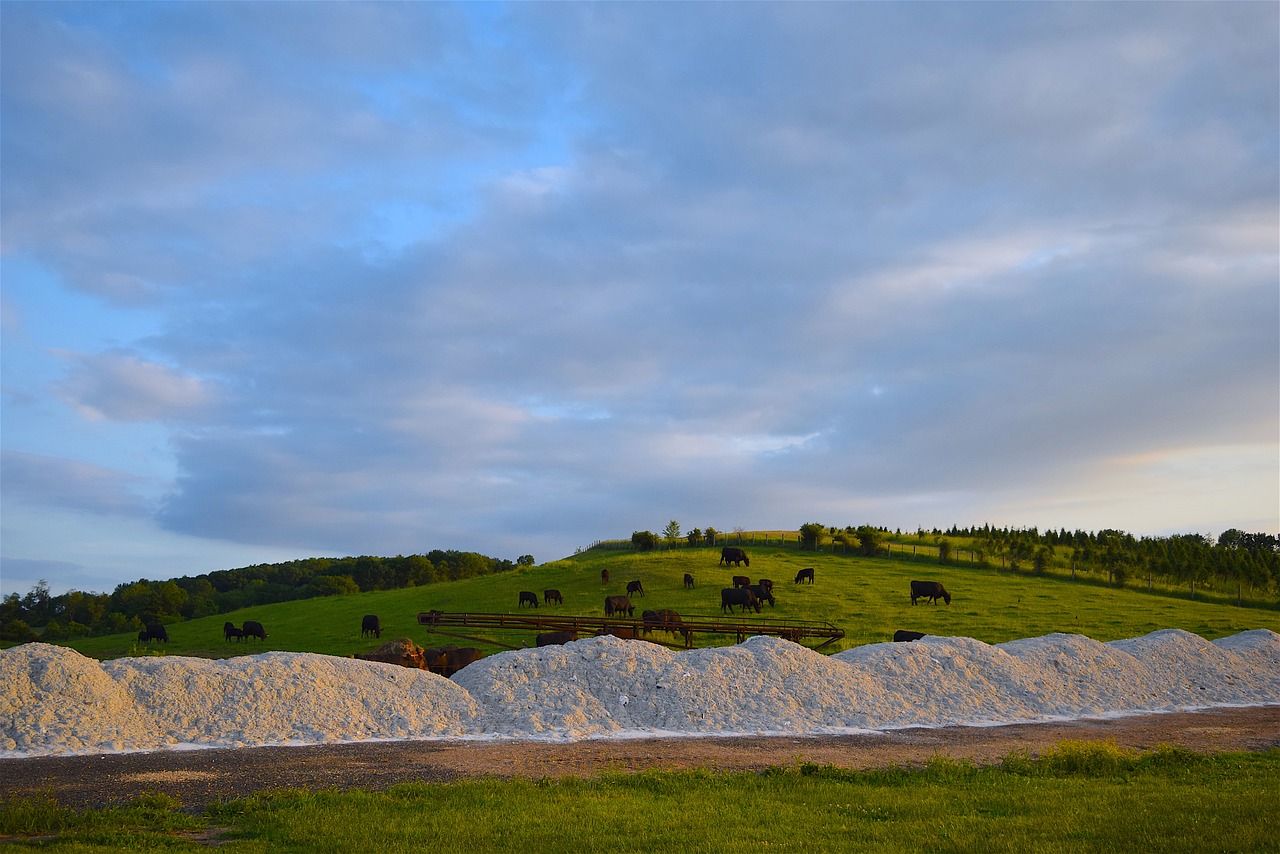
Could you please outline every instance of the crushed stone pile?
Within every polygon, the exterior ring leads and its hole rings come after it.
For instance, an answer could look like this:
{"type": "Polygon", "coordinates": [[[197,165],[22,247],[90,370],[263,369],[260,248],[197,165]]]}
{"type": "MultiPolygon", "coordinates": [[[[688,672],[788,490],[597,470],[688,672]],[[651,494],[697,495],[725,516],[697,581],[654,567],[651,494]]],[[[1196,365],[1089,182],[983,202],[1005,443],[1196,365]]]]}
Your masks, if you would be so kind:
{"type": "Polygon", "coordinates": [[[828,656],[782,639],[759,636],[732,647],[675,651],[645,642],[603,637],[491,655],[447,679],[429,672],[382,663],[310,654],[276,652],[218,660],[174,656],[129,658],[100,663],[65,648],[36,643],[0,651],[0,757],[159,749],[178,746],[247,746],[383,739],[486,738],[549,740],[665,735],[812,734],[963,724],[994,724],[1213,707],[1280,704],[1280,635],[1266,630],[1248,631],[1212,642],[1182,630],[1161,630],[1138,638],[1104,643],[1079,635],[1055,634],[994,645],[963,637],[928,637],[912,643],[871,644],[828,656]]]}

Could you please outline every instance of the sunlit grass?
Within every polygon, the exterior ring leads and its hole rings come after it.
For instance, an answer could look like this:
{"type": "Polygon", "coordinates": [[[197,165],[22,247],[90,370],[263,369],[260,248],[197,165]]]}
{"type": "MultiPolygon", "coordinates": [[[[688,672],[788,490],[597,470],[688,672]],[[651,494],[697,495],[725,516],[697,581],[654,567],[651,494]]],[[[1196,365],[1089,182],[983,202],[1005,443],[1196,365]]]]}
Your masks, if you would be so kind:
{"type": "MultiPolygon", "coordinates": [[[[405,589],[286,602],[170,625],[170,644],[152,644],[151,652],[218,657],[270,650],[308,651],[345,656],[375,648],[380,641],[360,637],[360,618],[367,613],[378,613],[384,626],[383,639],[408,636],[423,646],[443,643],[474,644],[431,634],[416,622],[417,613],[434,608],[454,612],[517,613],[518,591],[561,590],[565,604],[540,607],[535,613],[603,616],[604,596],[623,593],[627,580],[642,580],[646,596],[636,598],[637,609],[673,609],[686,616],[720,617],[720,592],[736,573],[776,581],[777,607],[735,618],[748,621],[778,619],[827,621],[844,630],[847,638],[826,648],[827,653],[862,644],[887,641],[898,628],[938,635],[962,635],[993,643],[1057,632],[1080,633],[1102,641],[1138,636],[1162,628],[1179,628],[1213,639],[1258,627],[1280,632],[1280,611],[1146,593],[1140,588],[1116,589],[1054,575],[1040,577],[965,564],[943,566],[927,560],[913,562],[747,546],[751,567],[720,567],[718,548],[687,548],[641,553],[626,551],[587,551],[567,559],[496,575],[405,589]],[[951,605],[910,605],[909,582],[915,578],[941,581],[954,596],[951,605]],[[226,643],[222,636],[223,621],[261,620],[271,635],[266,642],[226,643]],[[816,569],[816,584],[794,585],[795,572],[810,565],[816,569]],[[683,574],[694,575],[696,588],[684,589],[683,574]],[[600,570],[610,571],[610,584],[601,584],[600,570]]],[[[139,653],[136,635],[67,640],[66,644],[100,659],[139,653]]],[[[533,641],[530,633],[486,634],[500,644],[479,644],[487,653],[533,641]]],[[[698,645],[732,643],[733,637],[698,637],[698,645]]]]}
{"type": "Polygon", "coordinates": [[[198,817],[154,801],[109,810],[77,812],[46,802],[13,801],[0,804],[0,832],[16,842],[30,841],[49,851],[115,851],[194,847],[215,840],[225,851],[509,851],[530,852],[854,850],[878,852],[1275,851],[1274,806],[1280,799],[1280,751],[1205,756],[1170,747],[1142,753],[1108,744],[1067,742],[1038,759],[1015,754],[998,764],[982,767],[937,756],[924,767],[857,771],[808,764],[756,773],[654,772],[551,781],[480,780],[446,784],[406,783],[383,792],[277,791],[215,805],[198,817]]]}

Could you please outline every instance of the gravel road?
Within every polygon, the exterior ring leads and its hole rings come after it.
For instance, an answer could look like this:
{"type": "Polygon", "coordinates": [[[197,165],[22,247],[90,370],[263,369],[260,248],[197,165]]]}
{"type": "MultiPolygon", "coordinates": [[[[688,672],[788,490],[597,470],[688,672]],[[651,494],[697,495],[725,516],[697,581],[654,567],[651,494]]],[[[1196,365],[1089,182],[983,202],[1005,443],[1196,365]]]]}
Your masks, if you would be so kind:
{"type": "Polygon", "coordinates": [[[268,789],[381,789],[408,781],[443,782],[482,777],[554,778],[651,769],[711,768],[725,770],[751,770],[808,763],[863,768],[921,764],[936,754],[983,763],[995,761],[1017,749],[1037,753],[1064,740],[1113,741],[1122,746],[1144,749],[1166,744],[1206,753],[1280,748],[1280,705],[1049,723],[977,727],[916,728],[866,735],[799,737],[739,737],[577,741],[572,743],[424,741],[371,742],[315,746],[188,750],[0,760],[0,797],[46,794],[72,807],[95,807],[125,802],[144,792],[162,792],[179,800],[187,810],[199,811],[209,802],[268,789]]]}

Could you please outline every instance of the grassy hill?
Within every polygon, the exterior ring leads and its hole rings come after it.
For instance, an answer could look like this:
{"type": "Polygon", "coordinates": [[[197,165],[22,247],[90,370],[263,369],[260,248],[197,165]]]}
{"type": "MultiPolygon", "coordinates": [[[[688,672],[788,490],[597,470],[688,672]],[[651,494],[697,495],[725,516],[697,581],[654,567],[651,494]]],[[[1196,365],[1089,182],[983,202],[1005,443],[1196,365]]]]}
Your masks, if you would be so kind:
{"type": "MultiPolygon", "coordinates": [[[[973,637],[991,644],[1055,632],[1078,633],[1103,641],[1135,636],[1163,628],[1181,628],[1211,640],[1248,629],[1266,628],[1280,633],[1280,611],[1203,601],[1133,589],[1110,589],[1090,581],[1074,581],[1055,575],[1039,577],[984,568],[794,551],[776,546],[747,546],[750,568],[719,567],[719,548],[690,548],[642,553],[623,550],[593,549],[559,561],[502,574],[413,588],[285,602],[169,625],[170,644],[152,644],[151,652],[216,657],[274,650],[349,655],[375,648],[380,641],[360,638],[361,615],[378,613],[384,626],[383,639],[408,636],[421,645],[473,643],[434,635],[416,623],[416,613],[434,608],[449,612],[517,613],[518,591],[559,588],[565,604],[541,607],[537,612],[603,616],[604,595],[624,593],[627,580],[641,579],[647,595],[635,599],[637,610],[671,608],[686,616],[720,617],[720,591],[735,573],[774,579],[778,606],[741,618],[747,621],[791,619],[828,621],[844,630],[846,638],[826,648],[832,652],[867,643],[887,641],[897,629],[973,637]],[[910,605],[909,582],[914,578],[942,581],[954,598],[951,605],[910,605]],[[239,624],[247,619],[262,621],[270,635],[266,642],[226,643],[221,633],[224,620],[239,624]],[[798,569],[815,567],[815,585],[792,584],[798,569]],[[695,577],[696,587],[686,591],[681,580],[686,572],[695,577]],[[608,568],[612,582],[601,585],[601,570],[608,568]]],[[[102,659],[147,653],[133,635],[114,635],[63,642],[88,655],[102,659]]],[[[529,632],[487,636],[514,646],[534,642],[529,632]]],[[[697,637],[698,645],[731,643],[733,639],[697,637]]],[[[490,653],[503,648],[492,644],[477,644],[490,653]]]]}

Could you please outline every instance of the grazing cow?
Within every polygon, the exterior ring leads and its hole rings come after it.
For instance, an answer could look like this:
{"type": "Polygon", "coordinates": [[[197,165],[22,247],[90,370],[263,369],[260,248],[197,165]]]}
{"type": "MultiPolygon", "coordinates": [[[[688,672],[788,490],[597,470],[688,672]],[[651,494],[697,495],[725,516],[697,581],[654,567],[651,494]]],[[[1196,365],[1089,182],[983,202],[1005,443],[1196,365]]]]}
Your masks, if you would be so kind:
{"type": "Polygon", "coordinates": [[[628,627],[611,627],[606,625],[605,627],[593,633],[593,637],[612,636],[622,639],[635,639],[635,629],[628,627]]]}
{"type": "Polygon", "coordinates": [[[684,638],[686,647],[691,646],[692,630],[684,627],[680,615],[675,610],[659,610],[657,613],[658,627],[664,629],[673,635],[680,634],[684,638]]]}
{"type": "Polygon", "coordinates": [[[644,591],[640,580],[633,580],[628,582],[626,589],[626,594],[629,598],[633,593],[639,593],[640,595],[644,595],[644,591]]]}
{"type": "Polygon", "coordinates": [[[518,607],[522,607],[526,604],[530,604],[535,608],[539,606],[538,598],[534,592],[530,591],[520,591],[518,607]]]}
{"type": "Polygon", "coordinates": [[[720,564],[727,564],[731,563],[735,566],[741,564],[750,565],[749,559],[743,549],[736,547],[723,547],[721,553],[720,564]]]}
{"type": "Polygon", "coordinates": [[[417,616],[418,623],[424,625],[435,625],[439,623],[439,618],[443,616],[443,611],[433,609],[426,612],[420,612],[417,616]]]}
{"type": "Polygon", "coordinates": [[[758,585],[770,591],[774,590],[773,589],[774,583],[772,580],[766,578],[762,578],[757,581],[758,585]]]}
{"type": "Polygon", "coordinates": [[[605,612],[606,616],[613,616],[615,613],[620,614],[625,612],[629,616],[633,615],[634,608],[628,596],[607,596],[605,599],[605,612]]]}
{"type": "Polygon", "coordinates": [[[909,582],[911,587],[911,601],[913,605],[917,604],[917,598],[928,598],[934,605],[940,597],[948,606],[952,598],[940,582],[926,581],[913,581],[909,582]]]}
{"type": "Polygon", "coordinates": [[[447,677],[451,676],[469,664],[479,660],[483,657],[479,649],[471,647],[459,648],[454,646],[428,648],[423,650],[423,656],[427,669],[436,674],[447,677]]]}
{"type": "Polygon", "coordinates": [[[556,589],[546,589],[544,592],[544,604],[549,604],[554,601],[558,604],[563,604],[563,598],[561,592],[556,589]]]}
{"type": "Polygon", "coordinates": [[[601,584],[607,584],[610,580],[608,568],[601,570],[601,584]]]}
{"type": "Polygon", "coordinates": [[[379,617],[376,615],[365,615],[362,619],[362,638],[372,636],[380,639],[381,635],[381,626],[379,617]]]}
{"type": "Polygon", "coordinates": [[[899,630],[894,633],[893,642],[911,642],[925,637],[925,633],[903,630],[899,630]]]}
{"type": "Polygon", "coordinates": [[[771,607],[776,606],[775,598],[772,593],[772,590],[761,585],[750,585],[745,588],[752,592],[760,602],[768,601],[771,607]]]}
{"type": "Polygon", "coordinates": [[[657,610],[646,610],[642,612],[643,629],[642,630],[643,634],[650,634],[653,628],[662,628],[658,615],[657,610]]]}
{"type": "Polygon", "coordinates": [[[224,640],[228,641],[234,638],[238,641],[243,639],[244,635],[242,630],[234,625],[233,623],[228,621],[224,623],[224,640]]]}
{"type": "Polygon", "coordinates": [[[686,572],[683,580],[685,589],[690,589],[694,588],[694,580],[692,575],[686,572]]]}
{"type": "Polygon", "coordinates": [[[722,612],[732,613],[734,604],[741,606],[741,612],[745,614],[746,608],[753,608],[759,614],[761,610],[760,602],[748,588],[724,588],[722,592],[722,612]]]}
{"type": "Polygon", "coordinates": [[[160,624],[148,624],[145,629],[139,632],[138,641],[148,643],[153,640],[165,642],[169,642],[169,637],[164,626],[160,624]]]}
{"type": "Polygon", "coordinates": [[[814,582],[814,568],[804,568],[797,572],[794,583],[798,584],[803,583],[806,581],[812,585],[814,582]]]}
{"type": "Polygon", "coordinates": [[[426,663],[424,655],[425,651],[408,638],[401,638],[385,643],[369,653],[358,653],[354,655],[356,659],[386,663],[416,669],[428,669],[426,663]]]}
{"type": "Polygon", "coordinates": [[[748,587],[751,583],[749,577],[736,575],[732,577],[732,584],[734,588],[743,587],[748,587]]]}
{"type": "Polygon", "coordinates": [[[244,621],[242,628],[243,635],[247,641],[250,636],[264,641],[268,636],[262,624],[256,621],[244,621]]]}
{"type": "Polygon", "coordinates": [[[573,631],[558,631],[554,632],[541,633],[536,636],[536,646],[540,647],[552,645],[562,645],[577,640],[577,633],[573,631]]]}

